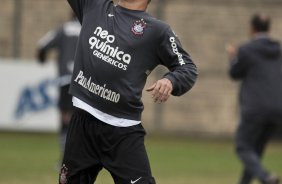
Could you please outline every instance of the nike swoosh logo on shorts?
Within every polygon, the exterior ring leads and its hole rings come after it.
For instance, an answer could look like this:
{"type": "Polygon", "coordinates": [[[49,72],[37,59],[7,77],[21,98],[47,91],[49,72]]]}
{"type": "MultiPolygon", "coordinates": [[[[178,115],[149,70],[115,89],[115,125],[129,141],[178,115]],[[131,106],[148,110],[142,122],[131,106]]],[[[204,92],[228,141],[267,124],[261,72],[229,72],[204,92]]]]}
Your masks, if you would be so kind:
{"type": "Polygon", "coordinates": [[[114,17],[114,15],[112,14],[108,14],[108,17],[114,17]]]}
{"type": "Polygon", "coordinates": [[[139,178],[133,181],[131,179],[131,184],[134,184],[139,181],[142,177],[139,178]]]}

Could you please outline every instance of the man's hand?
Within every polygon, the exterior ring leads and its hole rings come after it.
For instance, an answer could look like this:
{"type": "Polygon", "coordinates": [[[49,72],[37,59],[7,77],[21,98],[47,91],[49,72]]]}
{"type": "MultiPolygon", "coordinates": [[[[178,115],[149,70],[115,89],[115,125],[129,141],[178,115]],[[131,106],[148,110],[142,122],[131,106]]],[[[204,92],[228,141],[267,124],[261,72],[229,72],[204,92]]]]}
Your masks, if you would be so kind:
{"type": "Polygon", "coordinates": [[[166,102],[170,96],[173,89],[173,86],[170,80],[166,78],[163,78],[154,83],[153,85],[146,89],[147,92],[151,92],[152,93],[152,97],[154,100],[154,102],[163,103],[161,102],[166,102]]]}
{"type": "Polygon", "coordinates": [[[237,53],[237,49],[234,45],[230,44],[226,44],[225,49],[230,59],[234,58],[237,53]]]}

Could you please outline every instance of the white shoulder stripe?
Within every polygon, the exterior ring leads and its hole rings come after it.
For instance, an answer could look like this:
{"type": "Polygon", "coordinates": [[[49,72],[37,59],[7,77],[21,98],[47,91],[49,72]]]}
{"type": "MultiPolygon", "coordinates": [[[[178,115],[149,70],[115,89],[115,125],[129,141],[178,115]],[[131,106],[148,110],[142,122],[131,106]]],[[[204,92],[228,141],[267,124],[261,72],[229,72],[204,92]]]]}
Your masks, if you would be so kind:
{"type": "Polygon", "coordinates": [[[55,38],[56,34],[54,30],[52,31],[50,31],[38,41],[38,47],[40,48],[44,47],[55,38]]]}
{"type": "Polygon", "coordinates": [[[68,22],[70,23],[66,23],[63,28],[64,29],[64,33],[68,36],[79,36],[81,28],[80,24],[75,22],[68,22]]]}

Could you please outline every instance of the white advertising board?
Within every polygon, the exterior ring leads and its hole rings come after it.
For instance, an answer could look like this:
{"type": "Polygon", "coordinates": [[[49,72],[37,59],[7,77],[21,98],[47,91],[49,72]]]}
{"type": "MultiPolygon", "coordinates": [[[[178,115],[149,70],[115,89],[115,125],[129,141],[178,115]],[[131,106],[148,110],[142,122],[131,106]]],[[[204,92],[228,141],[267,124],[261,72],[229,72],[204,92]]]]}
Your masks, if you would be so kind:
{"type": "Polygon", "coordinates": [[[56,67],[54,62],[48,62],[45,64],[40,64],[33,61],[19,61],[0,59],[0,112],[0,130],[9,130],[32,131],[54,132],[58,130],[59,124],[59,118],[57,108],[56,108],[58,92],[58,84],[56,78],[56,67]]]}

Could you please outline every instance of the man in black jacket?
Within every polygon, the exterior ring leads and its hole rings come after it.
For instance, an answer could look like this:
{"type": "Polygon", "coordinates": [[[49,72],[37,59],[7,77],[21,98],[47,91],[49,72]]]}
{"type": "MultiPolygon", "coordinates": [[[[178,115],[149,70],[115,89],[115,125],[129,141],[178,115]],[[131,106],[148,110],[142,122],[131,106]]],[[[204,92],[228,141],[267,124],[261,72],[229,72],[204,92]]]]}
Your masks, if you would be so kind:
{"type": "Polygon", "coordinates": [[[67,0],[76,14],[82,26],[75,59],[75,63],[70,92],[73,96],[73,105],[77,108],[72,118],[67,138],[66,149],[60,176],[60,184],[92,184],[101,169],[105,168],[110,172],[116,184],[154,184],[144,142],[145,131],[141,123],[141,114],[143,110],[143,104],[141,98],[147,77],[156,66],[163,65],[170,70],[160,79],[147,88],[154,101],[160,103],[167,101],[170,95],[180,96],[192,88],[197,78],[197,69],[191,58],[181,45],[178,38],[167,24],[152,17],[145,11],[151,0],[120,0],[116,6],[112,0],[67,0]]]}
{"type": "Polygon", "coordinates": [[[281,66],[282,60],[280,44],[269,37],[268,33],[270,25],[270,19],[266,16],[262,14],[253,15],[251,22],[251,41],[241,46],[238,51],[230,46],[227,49],[231,59],[230,76],[235,80],[240,80],[241,82],[240,98],[241,112],[241,119],[236,134],[236,151],[244,166],[244,170],[239,184],[249,184],[253,178],[258,178],[262,184],[279,184],[279,178],[268,172],[262,165],[261,160],[265,147],[277,125],[282,122],[282,81],[281,66]]]}
{"type": "Polygon", "coordinates": [[[81,27],[74,13],[72,11],[70,15],[70,20],[65,22],[64,24],[55,29],[50,31],[46,34],[39,40],[37,54],[37,58],[40,63],[45,63],[47,58],[51,51],[57,51],[57,61],[58,79],[60,87],[59,89],[58,106],[60,113],[60,126],[59,130],[60,140],[61,154],[63,155],[65,144],[66,137],[70,119],[74,109],[72,103],[72,96],[68,92],[71,78],[73,70],[75,50],[76,50],[76,46],[81,27]]]}

